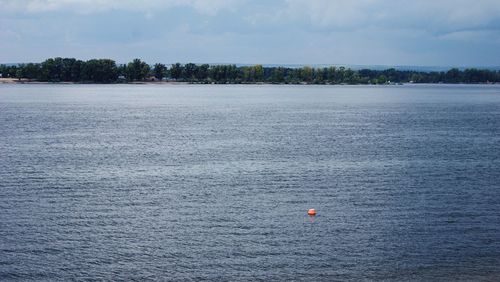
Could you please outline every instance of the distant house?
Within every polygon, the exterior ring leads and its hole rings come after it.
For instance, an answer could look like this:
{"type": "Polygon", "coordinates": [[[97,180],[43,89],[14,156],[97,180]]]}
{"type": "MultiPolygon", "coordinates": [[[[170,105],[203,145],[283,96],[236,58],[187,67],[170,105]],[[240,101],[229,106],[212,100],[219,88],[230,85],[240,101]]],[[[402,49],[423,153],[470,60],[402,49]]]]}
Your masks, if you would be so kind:
{"type": "Polygon", "coordinates": [[[3,74],[1,72],[0,74],[0,78],[3,78],[3,74]]]}

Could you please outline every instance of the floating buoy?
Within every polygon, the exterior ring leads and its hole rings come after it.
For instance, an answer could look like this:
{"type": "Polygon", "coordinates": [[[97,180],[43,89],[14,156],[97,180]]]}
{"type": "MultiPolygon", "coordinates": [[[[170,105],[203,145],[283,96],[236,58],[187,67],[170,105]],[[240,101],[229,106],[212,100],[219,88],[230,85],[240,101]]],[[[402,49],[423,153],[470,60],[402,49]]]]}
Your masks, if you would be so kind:
{"type": "Polygon", "coordinates": [[[309,216],[315,216],[316,214],[316,210],[314,209],[309,209],[307,213],[308,213],[309,216]]]}

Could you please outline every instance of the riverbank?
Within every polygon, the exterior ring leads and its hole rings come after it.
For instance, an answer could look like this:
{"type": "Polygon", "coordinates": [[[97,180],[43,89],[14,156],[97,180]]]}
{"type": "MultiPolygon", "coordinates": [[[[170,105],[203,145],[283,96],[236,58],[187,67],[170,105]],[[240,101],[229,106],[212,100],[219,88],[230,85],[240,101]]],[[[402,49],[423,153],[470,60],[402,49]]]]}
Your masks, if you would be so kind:
{"type": "Polygon", "coordinates": [[[6,78],[0,78],[0,84],[71,84],[69,85],[77,84],[172,84],[176,85],[181,84],[193,84],[189,82],[166,81],[146,81],[124,82],[101,83],[89,82],[91,83],[80,82],[52,82],[33,80],[28,79],[6,78]]]}
{"type": "Polygon", "coordinates": [[[500,84],[495,82],[481,83],[466,83],[462,82],[456,83],[415,83],[411,82],[403,83],[386,83],[382,84],[344,83],[337,84],[325,83],[281,83],[259,82],[229,83],[218,83],[196,82],[174,81],[155,81],[115,82],[108,83],[82,82],[50,82],[26,79],[8,78],[0,78],[0,84],[29,84],[52,85],[56,84],[59,85],[80,85],[90,84],[107,85],[121,85],[119,84],[128,85],[190,85],[194,84],[199,85],[227,84],[234,85],[416,85],[421,84],[440,85],[444,84],[467,85],[487,85],[500,84]]]}
{"type": "MultiPolygon", "coordinates": [[[[98,84],[103,85],[107,84],[114,85],[120,84],[135,85],[163,85],[161,84],[170,85],[186,85],[190,84],[205,85],[220,84],[245,85],[275,85],[279,84],[284,85],[288,84],[293,85],[321,85],[317,83],[307,83],[303,82],[299,83],[282,83],[260,82],[243,82],[239,83],[229,82],[225,83],[207,82],[202,82],[172,81],[173,80],[165,81],[152,80],[144,81],[137,81],[131,82],[123,81],[106,83],[86,82],[51,82],[34,80],[28,79],[6,78],[0,78],[0,84],[66,84],[70,85],[87,84],[98,84]]],[[[341,83],[340,85],[360,85],[358,84],[353,84],[341,83]]]]}

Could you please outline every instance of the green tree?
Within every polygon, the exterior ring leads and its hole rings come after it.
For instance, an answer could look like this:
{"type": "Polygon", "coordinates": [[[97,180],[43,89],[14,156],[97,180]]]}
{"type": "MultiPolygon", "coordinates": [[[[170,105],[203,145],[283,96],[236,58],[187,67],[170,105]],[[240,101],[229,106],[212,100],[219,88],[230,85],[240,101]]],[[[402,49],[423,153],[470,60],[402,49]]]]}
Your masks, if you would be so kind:
{"type": "Polygon", "coordinates": [[[176,64],[172,64],[170,70],[170,74],[172,78],[177,80],[177,79],[181,78],[182,72],[183,72],[183,68],[181,64],[179,63],[174,63],[176,64]]]}
{"type": "Polygon", "coordinates": [[[24,66],[23,74],[23,78],[24,77],[28,79],[34,79],[39,77],[40,73],[40,66],[39,64],[29,63],[24,66]]]}
{"type": "Polygon", "coordinates": [[[118,69],[116,65],[115,61],[108,59],[94,59],[87,61],[83,64],[81,74],[83,81],[87,82],[108,83],[115,82],[118,77],[118,69]]]}
{"type": "Polygon", "coordinates": [[[264,77],[264,70],[262,65],[256,65],[252,68],[254,68],[254,71],[255,81],[263,81],[264,77]]]}
{"type": "Polygon", "coordinates": [[[197,69],[195,76],[198,81],[207,80],[207,79],[209,75],[209,70],[210,66],[207,64],[201,64],[197,69]]]}
{"type": "Polygon", "coordinates": [[[155,79],[161,80],[165,77],[167,68],[166,67],[164,64],[158,63],[154,65],[154,70],[153,68],[154,76],[157,78],[155,79]]]}
{"type": "Polygon", "coordinates": [[[182,76],[183,79],[190,81],[194,80],[196,72],[197,72],[197,67],[196,65],[192,63],[187,63],[189,64],[185,64],[183,69],[182,76]]]}
{"type": "Polygon", "coordinates": [[[126,75],[125,75],[128,81],[141,81],[146,79],[149,74],[150,70],[150,68],[148,64],[144,62],[139,59],[134,59],[133,61],[128,63],[126,71],[126,75]]]}
{"type": "Polygon", "coordinates": [[[276,67],[278,68],[274,68],[272,72],[271,82],[276,83],[283,83],[285,80],[285,71],[283,67],[276,67]]]}
{"type": "Polygon", "coordinates": [[[310,83],[312,81],[313,75],[313,70],[311,67],[307,66],[306,66],[300,69],[300,75],[301,81],[310,83]]]}
{"type": "Polygon", "coordinates": [[[62,81],[62,71],[63,69],[62,58],[50,58],[41,63],[41,80],[46,81],[51,81],[55,82],[62,81]]]}
{"type": "Polygon", "coordinates": [[[382,74],[383,75],[380,75],[377,79],[377,83],[379,84],[383,84],[387,83],[388,80],[386,76],[382,74]]]}

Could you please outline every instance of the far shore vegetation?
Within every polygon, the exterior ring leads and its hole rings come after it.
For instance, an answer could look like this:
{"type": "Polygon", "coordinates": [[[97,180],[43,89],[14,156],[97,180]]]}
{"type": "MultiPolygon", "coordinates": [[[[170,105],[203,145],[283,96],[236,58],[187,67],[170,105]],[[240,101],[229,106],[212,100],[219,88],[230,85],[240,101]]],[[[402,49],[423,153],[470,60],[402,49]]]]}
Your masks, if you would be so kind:
{"type": "Polygon", "coordinates": [[[110,59],[93,59],[85,61],[72,58],[50,58],[41,63],[33,63],[13,65],[0,65],[0,77],[32,82],[62,82],[85,83],[124,83],[162,81],[171,82],[230,84],[247,84],[260,83],[283,84],[383,84],[406,83],[466,83],[470,84],[485,83],[500,83],[500,71],[472,68],[461,70],[454,68],[447,71],[437,72],[429,72],[391,69],[381,70],[372,70],[368,69],[354,70],[343,67],[333,67],[315,68],[306,66],[298,68],[282,67],[265,67],[261,65],[247,66],[196,64],[191,63],[183,64],[177,63],[169,66],[159,63],[150,65],[139,59],[135,59],[127,64],[118,64],[110,59]]]}

